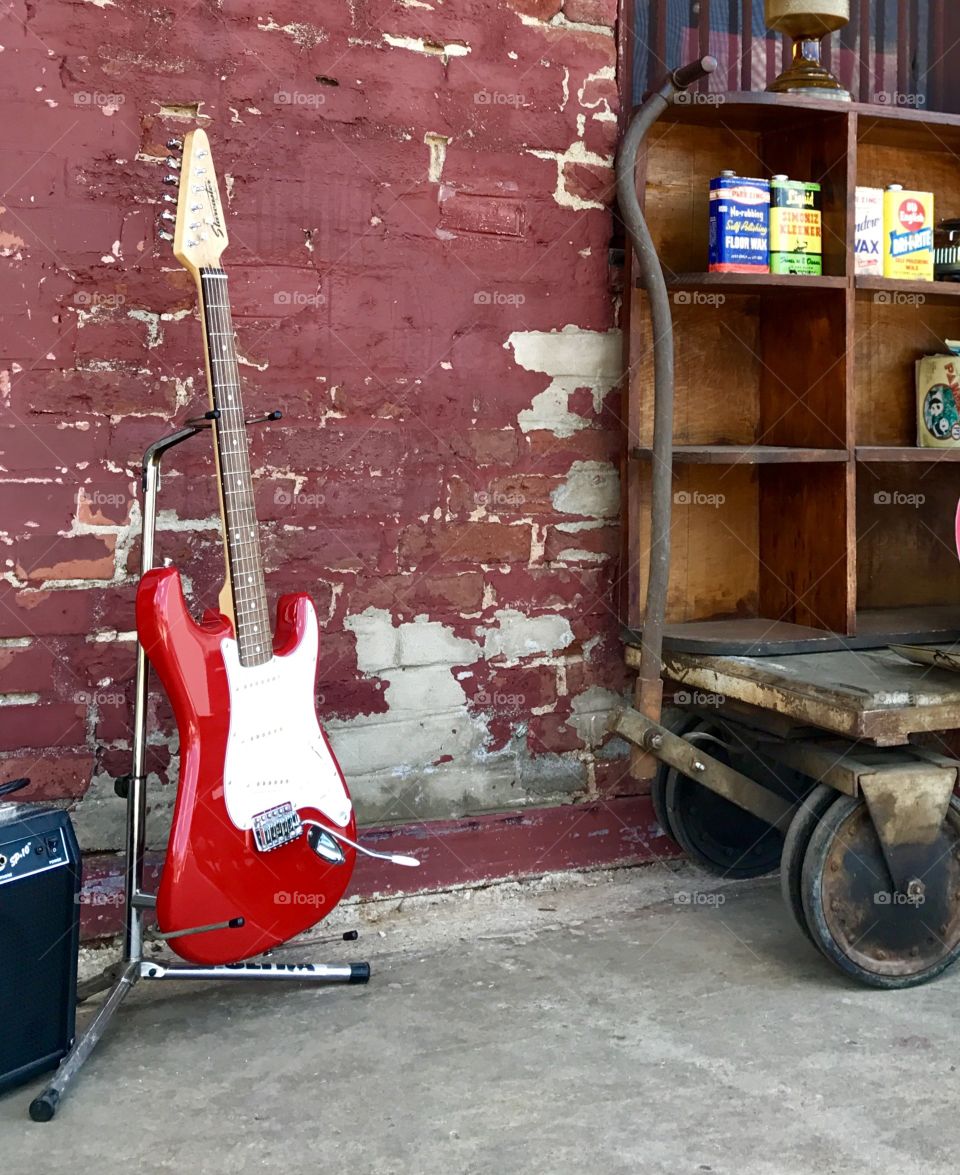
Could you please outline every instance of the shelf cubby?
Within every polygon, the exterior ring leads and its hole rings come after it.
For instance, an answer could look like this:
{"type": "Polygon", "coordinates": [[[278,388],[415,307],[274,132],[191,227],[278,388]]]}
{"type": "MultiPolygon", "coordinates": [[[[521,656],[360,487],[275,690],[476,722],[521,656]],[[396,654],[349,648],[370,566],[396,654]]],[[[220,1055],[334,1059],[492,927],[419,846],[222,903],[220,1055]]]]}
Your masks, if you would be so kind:
{"type": "MultiPolygon", "coordinates": [[[[943,339],[960,335],[960,284],[914,282],[854,276],[854,188],[895,183],[935,192],[937,219],[960,215],[960,117],[758,94],[737,94],[717,103],[672,108],[652,133],[637,173],[647,218],[666,275],[676,333],[673,549],[666,633],[667,646],[742,650],[744,641],[758,640],[765,650],[882,645],[886,638],[938,639],[960,627],[960,563],[953,548],[953,520],[960,489],[960,451],[917,448],[914,365],[921,355],[943,351],[943,339]],[[706,273],[710,179],[729,167],[744,176],[781,173],[822,183],[824,223],[823,276],[706,273]]],[[[642,629],[652,440],[652,342],[645,296],[635,285],[630,307],[628,429],[629,631],[642,629]]]]}

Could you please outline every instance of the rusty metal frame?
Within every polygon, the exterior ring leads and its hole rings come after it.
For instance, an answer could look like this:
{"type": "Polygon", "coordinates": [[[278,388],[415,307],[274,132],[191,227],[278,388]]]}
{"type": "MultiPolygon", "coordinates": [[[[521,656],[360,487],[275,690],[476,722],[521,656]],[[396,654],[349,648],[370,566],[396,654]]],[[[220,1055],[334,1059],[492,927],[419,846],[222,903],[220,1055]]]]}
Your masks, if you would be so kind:
{"type": "MultiPolygon", "coordinates": [[[[930,850],[938,843],[950,801],[960,778],[960,763],[926,748],[914,747],[882,750],[839,740],[781,740],[732,724],[745,745],[761,757],[779,763],[851,797],[863,796],[897,891],[917,900],[923,897],[923,875],[929,867],[930,850]]],[[[774,827],[785,831],[803,801],[791,802],[695,745],[630,707],[613,716],[611,729],[645,752],[774,827]]]]}
{"type": "Polygon", "coordinates": [[[626,708],[613,717],[611,729],[644,751],[675,768],[684,775],[697,780],[705,787],[769,824],[785,831],[798,806],[771,791],[729,765],[717,760],[702,749],[631,708],[626,708]]]}

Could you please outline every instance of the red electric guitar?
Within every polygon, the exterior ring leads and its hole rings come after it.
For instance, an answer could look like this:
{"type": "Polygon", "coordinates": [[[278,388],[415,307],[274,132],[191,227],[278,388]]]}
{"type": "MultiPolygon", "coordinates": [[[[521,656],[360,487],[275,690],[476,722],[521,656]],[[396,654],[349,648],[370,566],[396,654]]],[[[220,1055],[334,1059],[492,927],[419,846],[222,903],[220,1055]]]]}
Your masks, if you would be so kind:
{"type": "Polygon", "coordinates": [[[180,774],[171,835],[157,898],[157,922],[174,950],[188,961],[210,964],[238,961],[280,944],[319,921],[338,904],[351,878],[357,850],[407,865],[416,860],[371,852],[357,845],[354,812],[344,778],[316,716],[315,693],[320,631],[314,606],[306,594],[290,594],[278,600],[276,632],[271,632],[255,514],[244,413],[225,272],[219,262],[228,240],[207,134],[195,129],[184,142],[173,252],[197,282],[215,448],[227,572],[217,610],[207,611],[199,624],[191,617],[176,569],[154,569],[145,575],[138,590],[136,609],[138,636],[172,703],[180,735],[180,774]]]}

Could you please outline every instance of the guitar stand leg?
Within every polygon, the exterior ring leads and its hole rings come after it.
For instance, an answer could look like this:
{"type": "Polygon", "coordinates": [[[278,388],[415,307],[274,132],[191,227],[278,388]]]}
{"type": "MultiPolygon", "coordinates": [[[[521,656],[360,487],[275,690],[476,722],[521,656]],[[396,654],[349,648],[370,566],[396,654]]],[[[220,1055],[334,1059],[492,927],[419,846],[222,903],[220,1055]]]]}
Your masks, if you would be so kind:
{"type": "Polygon", "coordinates": [[[30,1117],[36,1122],[48,1122],[54,1117],[63,1096],[79,1074],[84,1064],[98,1044],[116,1012],[139,978],[139,964],[131,961],[127,965],[118,981],[94,1018],[77,1039],[69,1053],[61,1063],[53,1079],[41,1093],[31,1103],[29,1109],[30,1117]]]}
{"type": "MultiPolygon", "coordinates": [[[[119,782],[127,803],[127,835],[124,886],[124,942],[122,960],[77,986],[78,1003],[109,988],[109,994],[87,1027],[83,1030],[45,1088],[29,1105],[30,1117],[37,1122],[49,1122],[103,1036],[124,1000],[139,980],[200,981],[279,981],[301,985],[366,984],[371,976],[369,964],[308,964],[243,963],[213,966],[171,965],[144,959],[144,914],[155,907],[155,897],[143,889],[146,803],[146,739],[148,687],[148,665],[145,653],[138,641],[132,749],[132,773],[119,782]]],[[[160,461],[163,453],[209,427],[211,414],[188,425],[148,447],[143,460],[143,524],[141,546],[141,576],[152,569],[160,461]]],[[[278,413],[271,413],[263,422],[280,418],[278,413]]]]}

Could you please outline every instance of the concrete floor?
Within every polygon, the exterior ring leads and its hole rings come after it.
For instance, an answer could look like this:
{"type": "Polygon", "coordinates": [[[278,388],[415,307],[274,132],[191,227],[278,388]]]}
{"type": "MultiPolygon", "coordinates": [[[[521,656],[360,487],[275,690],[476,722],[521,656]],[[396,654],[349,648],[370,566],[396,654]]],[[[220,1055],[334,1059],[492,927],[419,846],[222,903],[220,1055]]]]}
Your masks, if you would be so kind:
{"type": "Polygon", "coordinates": [[[342,910],[339,925],[367,924],[360,943],[338,948],[304,947],[298,957],[369,957],[376,971],[369,988],[308,990],[140,985],[53,1124],[37,1125],[26,1120],[26,1106],[40,1082],[0,1099],[3,1171],[19,1175],[37,1167],[125,1175],[132,1171],[244,1175],[265,1171],[425,1175],[619,1173],[791,1175],[798,1173],[954,1173],[960,1139],[957,1013],[960,971],[917,991],[882,993],[854,987],[825,963],[787,921],[775,880],[724,886],[679,865],[541,882],[342,910]]]}

